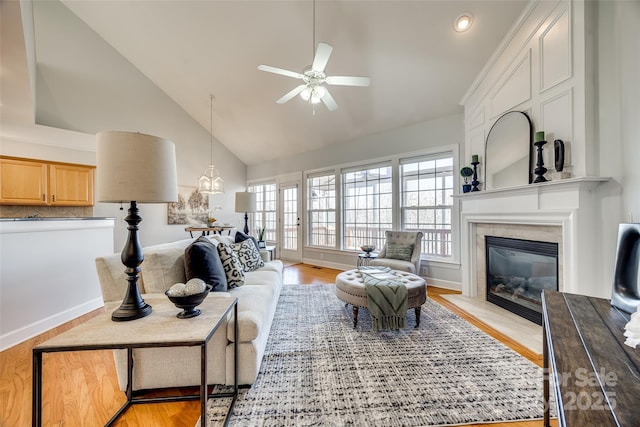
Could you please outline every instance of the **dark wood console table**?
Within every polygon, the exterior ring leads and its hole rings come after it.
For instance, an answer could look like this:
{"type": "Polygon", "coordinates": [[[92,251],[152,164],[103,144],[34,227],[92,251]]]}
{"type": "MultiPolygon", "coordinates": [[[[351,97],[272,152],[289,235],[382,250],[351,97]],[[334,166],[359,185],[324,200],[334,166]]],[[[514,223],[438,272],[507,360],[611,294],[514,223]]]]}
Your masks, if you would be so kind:
{"type": "Polygon", "coordinates": [[[543,315],[543,340],[544,396],[545,402],[544,425],[549,427],[549,362],[553,377],[559,425],[572,427],[597,426],[601,427],[612,426],[630,427],[640,425],[640,350],[624,345],[624,327],[630,315],[611,306],[609,300],[545,290],[542,297],[543,315]]]}

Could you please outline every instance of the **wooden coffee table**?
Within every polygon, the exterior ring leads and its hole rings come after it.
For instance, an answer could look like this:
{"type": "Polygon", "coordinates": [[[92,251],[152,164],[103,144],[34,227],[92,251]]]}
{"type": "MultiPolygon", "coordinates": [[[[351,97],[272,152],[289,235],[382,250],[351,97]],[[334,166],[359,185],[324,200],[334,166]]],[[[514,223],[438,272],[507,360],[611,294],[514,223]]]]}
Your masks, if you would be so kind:
{"type": "Polygon", "coordinates": [[[233,392],[211,394],[207,393],[207,344],[218,328],[223,325],[223,321],[232,311],[235,320],[237,316],[237,298],[216,298],[208,297],[198,308],[203,312],[199,316],[188,319],[179,319],[175,316],[181,311],[163,294],[146,294],[143,299],[154,308],[148,317],[125,322],[115,322],[111,320],[111,312],[119,306],[121,302],[113,302],[105,304],[106,311],[98,316],[55,337],[38,345],[33,348],[33,373],[32,426],[42,426],[42,377],[44,353],[113,349],[127,349],[128,362],[127,401],[105,425],[110,426],[133,404],[167,402],[199,399],[201,403],[201,418],[206,425],[206,410],[207,398],[233,397],[225,419],[226,426],[238,395],[237,350],[237,320],[234,329],[234,381],[233,392]],[[199,395],[173,396],[158,398],[135,398],[132,391],[133,349],[138,348],[173,347],[184,347],[187,346],[199,346],[201,350],[201,382],[199,395]]]}

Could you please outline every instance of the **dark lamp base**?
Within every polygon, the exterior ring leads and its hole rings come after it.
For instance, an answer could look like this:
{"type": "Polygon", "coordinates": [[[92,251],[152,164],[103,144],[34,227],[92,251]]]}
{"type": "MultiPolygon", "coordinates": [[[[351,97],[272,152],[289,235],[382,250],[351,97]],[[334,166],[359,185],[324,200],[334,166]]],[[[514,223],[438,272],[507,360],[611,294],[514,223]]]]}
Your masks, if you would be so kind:
{"type": "Polygon", "coordinates": [[[112,321],[128,321],[137,319],[145,317],[151,314],[152,310],[151,306],[142,301],[142,306],[138,307],[122,305],[112,313],[112,321]]]}

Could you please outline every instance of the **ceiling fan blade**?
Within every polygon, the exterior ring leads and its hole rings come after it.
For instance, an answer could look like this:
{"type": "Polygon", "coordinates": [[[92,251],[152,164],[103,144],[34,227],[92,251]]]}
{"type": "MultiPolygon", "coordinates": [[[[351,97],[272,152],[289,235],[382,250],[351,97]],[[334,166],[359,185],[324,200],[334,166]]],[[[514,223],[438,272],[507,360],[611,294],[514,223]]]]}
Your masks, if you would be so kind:
{"type": "Polygon", "coordinates": [[[303,75],[299,73],[279,68],[266,65],[259,65],[257,68],[262,71],[278,74],[282,75],[299,79],[302,79],[303,75]]]}
{"type": "Polygon", "coordinates": [[[312,66],[312,69],[316,71],[323,72],[326,66],[330,56],[333,48],[329,45],[325,43],[319,43],[316,51],[312,66]]]}
{"type": "Polygon", "coordinates": [[[327,76],[325,80],[327,84],[334,85],[359,86],[366,87],[370,85],[370,77],[341,76],[327,76]]]}
{"type": "Polygon", "coordinates": [[[324,95],[321,99],[324,104],[325,104],[329,111],[333,111],[337,109],[338,107],[337,103],[331,95],[327,89],[324,95]]]}
{"type": "Polygon", "coordinates": [[[302,90],[307,86],[304,84],[298,86],[292,90],[276,101],[279,104],[283,104],[287,102],[293,98],[297,95],[302,92],[302,90]]]}

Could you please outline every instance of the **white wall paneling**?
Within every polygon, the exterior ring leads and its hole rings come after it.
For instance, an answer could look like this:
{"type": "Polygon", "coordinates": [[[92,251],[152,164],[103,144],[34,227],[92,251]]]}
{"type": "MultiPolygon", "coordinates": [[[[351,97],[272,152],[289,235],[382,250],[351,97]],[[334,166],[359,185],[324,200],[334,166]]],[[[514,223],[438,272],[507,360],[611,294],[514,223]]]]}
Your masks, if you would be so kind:
{"type": "Polygon", "coordinates": [[[540,64],[540,92],[544,91],[568,79],[572,76],[571,24],[569,4],[562,4],[559,9],[561,12],[557,14],[554,20],[546,29],[539,38],[540,64]]]}
{"type": "Polygon", "coordinates": [[[466,124],[466,129],[474,129],[481,126],[485,123],[485,110],[484,105],[480,105],[475,112],[471,113],[468,120],[466,124]]]}
{"type": "Polygon", "coordinates": [[[492,119],[508,111],[514,107],[527,101],[531,98],[531,51],[527,50],[521,57],[516,60],[513,67],[509,69],[501,81],[497,86],[495,93],[490,98],[489,105],[490,115],[492,119]]]}
{"type": "Polygon", "coordinates": [[[548,142],[544,147],[543,155],[545,166],[550,170],[555,170],[554,165],[555,159],[553,155],[553,141],[558,138],[564,142],[565,150],[565,170],[571,172],[571,149],[573,138],[573,114],[572,89],[569,90],[554,97],[547,100],[542,101],[540,105],[540,129],[545,131],[545,137],[548,142]]]}

